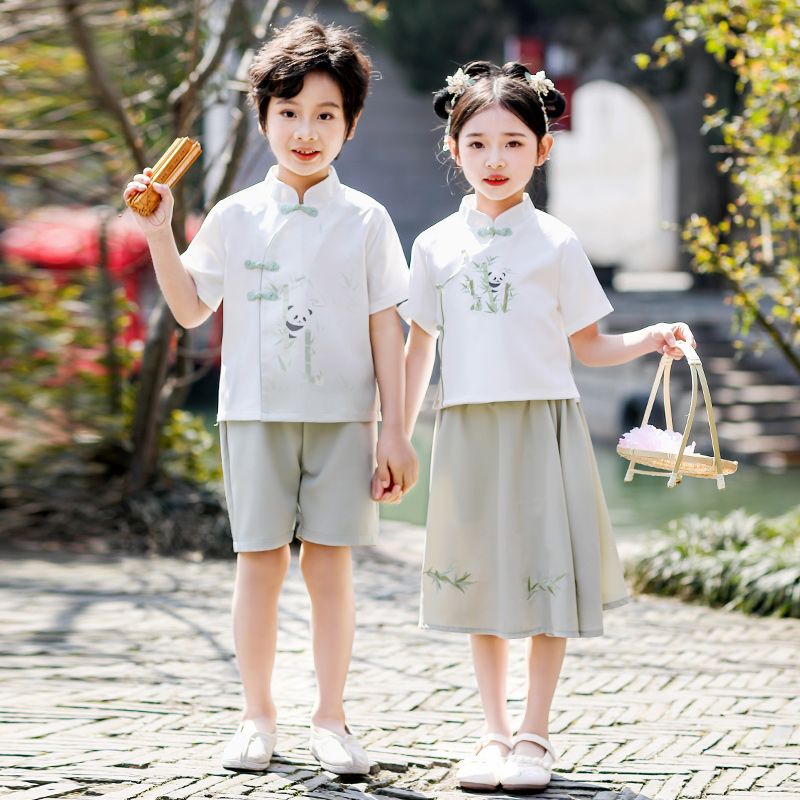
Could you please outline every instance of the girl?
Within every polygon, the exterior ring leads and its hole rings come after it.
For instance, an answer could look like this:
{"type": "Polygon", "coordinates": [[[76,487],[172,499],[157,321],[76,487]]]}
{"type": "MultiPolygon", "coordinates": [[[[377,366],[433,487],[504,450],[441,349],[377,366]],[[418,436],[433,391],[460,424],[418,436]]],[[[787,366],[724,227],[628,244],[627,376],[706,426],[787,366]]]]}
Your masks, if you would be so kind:
{"type": "Polygon", "coordinates": [[[434,111],[446,121],[445,146],[475,192],[463,198],[460,210],[421,234],[413,246],[409,299],[403,311],[412,322],[407,346],[406,426],[411,433],[428,383],[438,338],[441,371],[422,584],[421,627],[468,633],[487,732],[457,771],[462,788],[544,789],[557,756],[548,739],[548,717],[568,638],[602,635],[602,610],[626,603],[627,596],[588,432],[570,367],[570,346],[581,363],[597,366],[619,364],[655,351],[681,358],[675,339],[694,340],[686,324],[660,324],[617,336],[599,334],[596,322],[612,310],[575,235],[564,224],[534,207],[524,189],[553,146],[548,124],[563,113],[566,101],[542,71],[533,76],[519,63],[472,62],[455,73],[434,99],[434,111]],[[529,642],[527,707],[513,738],[506,702],[507,639],[525,637],[529,642]]]}
{"type": "MultiPolygon", "coordinates": [[[[178,254],[170,226],[173,199],[167,186],[153,184],[163,200],[153,217],[136,217],[148,240],[160,286],[179,325],[198,326],[225,301],[219,412],[225,490],[237,560],[233,607],[234,640],[244,693],[243,721],[223,752],[222,764],[228,769],[267,769],[277,741],[277,712],[270,685],[276,650],[278,597],[290,560],[289,543],[295,533],[302,540],[300,564],[311,599],[313,650],[319,692],[310,725],[310,750],[324,768],[337,773],[369,773],[368,756],[347,726],[342,700],[355,632],[350,547],[376,543],[378,524],[377,500],[393,502],[415,482],[416,459],[403,430],[403,333],[395,305],[406,298],[408,271],[396,231],[384,208],[371,198],[341,184],[331,164],[354,134],[367,92],[371,64],[347,31],[300,17],[278,32],[255,56],[250,71],[250,98],[277,163],[262,182],[226,198],[212,209],[185,254],[178,254]],[[377,378],[383,422],[376,453],[377,378]]],[[[125,198],[152,182],[149,168],[127,185],[125,198]]]]}

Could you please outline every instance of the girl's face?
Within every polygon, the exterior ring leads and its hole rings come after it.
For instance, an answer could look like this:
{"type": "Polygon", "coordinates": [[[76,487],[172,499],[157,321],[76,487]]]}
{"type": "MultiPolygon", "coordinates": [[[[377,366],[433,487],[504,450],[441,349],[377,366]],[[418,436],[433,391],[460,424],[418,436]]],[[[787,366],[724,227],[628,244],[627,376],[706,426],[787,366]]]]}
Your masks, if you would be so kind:
{"type": "Polygon", "coordinates": [[[335,80],[328,74],[322,71],[314,71],[305,76],[302,89],[296,96],[289,98],[272,97],[267,108],[265,131],[269,143],[278,163],[278,178],[301,192],[327,177],[330,164],[340,152],[345,140],[353,137],[355,130],[355,123],[348,134],[341,89],[335,80]]]}
{"type": "Polygon", "coordinates": [[[539,141],[534,132],[513,113],[499,105],[493,105],[473,115],[461,128],[457,142],[450,136],[448,140],[450,150],[467,180],[476,192],[476,208],[487,213],[499,213],[521,201],[524,190],[531,178],[534,168],[543,164],[553,144],[553,137],[548,133],[539,141]]]}

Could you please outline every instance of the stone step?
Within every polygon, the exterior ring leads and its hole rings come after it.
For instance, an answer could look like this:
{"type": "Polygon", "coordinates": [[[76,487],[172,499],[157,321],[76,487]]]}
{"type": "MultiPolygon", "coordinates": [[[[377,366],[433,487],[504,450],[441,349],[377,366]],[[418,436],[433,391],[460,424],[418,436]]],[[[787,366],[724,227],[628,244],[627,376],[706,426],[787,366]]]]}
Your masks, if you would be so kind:
{"type": "Polygon", "coordinates": [[[741,454],[750,454],[775,452],[782,453],[800,453],[800,435],[756,435],[727,441],[727,445],[731,450],[741,454]]]}
{"type": "MultiPolygon", "coordinates": [[[[792,420],[800,417],[800,401],[795,402],[767,403],[755,405],[743,403],[736,403],[729,405],[719,404],[724,409],[723,416],[726,421],[735,422],[757,420],[792,420]]],[[[717,398],[712,391],[712,401],[717,407],[717,398]]]]}
{"type": "Polygon", "coordinates": [[[724,387],[713,390],[711,394],[713,404],[722,406],[745,403],[758,404],[791,403],[800,401],[800,385],[766,385],[746,386],[734,388],[724,387]]]}
{"type": "Polygon", "coordinates": [[[731,421],[727,419],[717,422],[717,431],[721,437],[734,441],[744,437],[765,435],[788,436],[800,436],[800,419],[794,418],[792,419],[755,419],[743,421],[731,421]]]}

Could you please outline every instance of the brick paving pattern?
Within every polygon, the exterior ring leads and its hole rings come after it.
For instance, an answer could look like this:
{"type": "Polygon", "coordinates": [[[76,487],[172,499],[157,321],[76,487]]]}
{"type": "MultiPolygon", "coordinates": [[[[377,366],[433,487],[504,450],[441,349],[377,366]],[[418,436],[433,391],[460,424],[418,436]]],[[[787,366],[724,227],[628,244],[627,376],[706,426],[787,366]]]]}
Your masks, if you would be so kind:
{"type": "MultiPolygon", "coordinates": [[[[278,752],[268,773],[231,773],[219,767],[220,748],[236,727],[241,701],[228,621],[234,561],[6,555],[0,587],[3,638],[0,647],[0,800],[35,800],[101,797],[105,800],[225,800],[229,798],[464,798],[454,782],[454,763],[470,751],[481,722],[465,636],[421,631],[416,626],[421,530],[391,522],[378,549],[357,552],[358,631],[347,695],[348,719],[378,765],[370,776],[355,783],[320,771],[306,749],[307,727],[314,689],[308,630],[308,601],[295,560],[284,588],[275,687],[280,714],[278,752]]],[[[561,757],[553,783],[540,797],[609,800],[700,798],[798,800],[800,793],[800,622],[757,618],[641,596],[632,603],[607,614],[605,638],[571,641],[552,715],[552,740],[561,757]]],[[[524,642],[513,642],[510,684],[515,715],[521,714],[524,691],[524,642]]]]}

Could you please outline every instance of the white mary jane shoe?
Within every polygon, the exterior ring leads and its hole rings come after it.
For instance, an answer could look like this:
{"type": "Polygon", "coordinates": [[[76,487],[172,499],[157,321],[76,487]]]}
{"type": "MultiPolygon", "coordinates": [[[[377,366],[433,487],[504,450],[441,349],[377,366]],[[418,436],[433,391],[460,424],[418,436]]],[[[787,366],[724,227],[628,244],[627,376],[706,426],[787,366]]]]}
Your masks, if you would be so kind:
{"type": "Polygon", "coordinates": [[[309,748],[312,754],[319,762],[323,769],[336,774],[350,774],[365,775],[370,773],[370,764],[369,757],[356,737],[350,731],[345,725],[346,736],[341,736],[327,729],[311,725],[309,748]]]}
{"type": "Polygon", "coordinates": [[[462,761],[457,768],[456,777],[461,788],[483,791],[494,791],[500,784],[500,778],[506,757],[499,754],[494,750],[485,753],[486,746],[494,741],[512,750],[512,741],[502,734],[488,733],[477,742],[473,755],[462,761]]]}
{"type": "Polygon", "coordinates": [[[264,770],[268,767],[273,754],[277,738],[277,732],[267,732],[258,730],[252,720],[245,720],[240,725],[236,732],[226,745],[223,753],[222,764],[223,768],[234,770],[264,770]]]}
{"type": "Polygon", "coordinates": [[[552,769],[558,757],[550,742],[545,738],[533,733],[519,733],[513,737],[512,750],[505,762],[500,781],[503,788],[510,791],[536,791],[545,789],[551,781],[552,769]],[[523,741],[535,743],[545,749],[545,753],[539,757],[528,756],[515,753],[514,749],[518,743],[523,741]]]}

